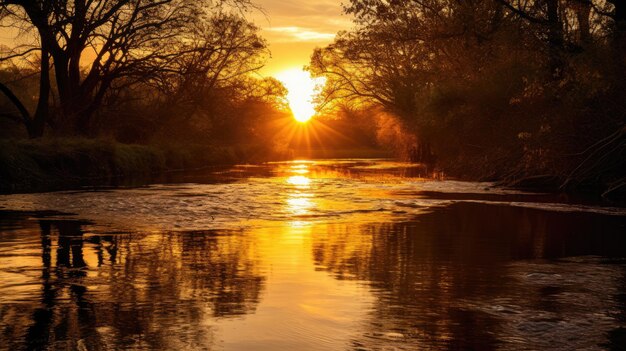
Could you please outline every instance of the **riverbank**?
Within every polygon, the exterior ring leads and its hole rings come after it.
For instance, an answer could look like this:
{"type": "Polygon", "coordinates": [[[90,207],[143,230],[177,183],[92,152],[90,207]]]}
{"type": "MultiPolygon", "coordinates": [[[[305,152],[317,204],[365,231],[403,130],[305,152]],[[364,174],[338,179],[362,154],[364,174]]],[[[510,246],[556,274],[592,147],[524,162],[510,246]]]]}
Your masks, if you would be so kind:
{"type": "Polygon", "coordinates": [[[505,147],[481,152],[476,152],[451,159],[443,157],[438,159],[437,166],[444,171],[446,175],[469,181],[481,181],[492,182],[500,186],[524,191],[571,194],[599,198],[613,202],[623,203],[626,198],[626,160],[624,152],[626,148],[626,129],[618,131],[605,143],[596,145],[585,152],[563,156],[564,152],[547,149],[537,158],[527,158],[519,149],[505,147]]]}
{"type": "MultiPolygon", "coordinates": [[[[0,193],[38,192],[73,189],[86,186],[137,186],[159,182],[179,182],[177,175],[190,174],[194,171],[246,163],[258,163],[273,160],[298,159],[388,158],[392,156],[389,152],[368,149],[314,150],[292,150],[284,155],[278,155],[267,148],[252,145],[244,146],[217,147],[208,145],[189,144],[149,145],[127,144],[101,139],[51,138],[33,141],[22,139],[0,139],[0,193]]],[[[566,178],[548,175],[532,177],[506,178],[484,178],[468,176],[455,177],[452,171],[452,176],[457,179],[495,182],[498,186],[532,192],[560,193],[598,199],[603,198],[612,202],[623,203],[624,188],[616,187],[608,192],[606,184],[584,182],[562,187],[566,178]]]]}
{"type": "Polygon", "coordinates": [[[101,139],[71,139],[15,140],[0,140],[0,193],[44,191],[68,189],[80,186],[99,185],[131,185],[151,182],[165,172],[248,162],[252,162],[264,156],[265,151],[251,146],[225,147],[192,144],[184,145],[145,145],[127,144],[101,139]]]}
{"type": "Polygon", "coordinates": [[[257,145],[215,146],[196,144],[126,144],[104,139],[59,138],[37,140],[17,139],[0,139],[0,193],[35,192],[72,189],[83,186],[133,186],[162,181],[166,174],[190,172],[201,169],[248,163],[256,163],[289,159],[388,158],[393,156],[389,151],[362,148],[346,149],[332,149],[290,150],[280,154],[268,147],[257,145]]]}

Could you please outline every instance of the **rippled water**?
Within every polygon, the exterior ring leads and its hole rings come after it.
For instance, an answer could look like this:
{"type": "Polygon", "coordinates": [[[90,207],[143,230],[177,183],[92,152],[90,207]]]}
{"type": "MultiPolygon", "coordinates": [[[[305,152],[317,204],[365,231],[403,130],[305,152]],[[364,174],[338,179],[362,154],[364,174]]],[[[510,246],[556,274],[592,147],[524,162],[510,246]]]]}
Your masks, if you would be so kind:
{"type": "Polygon", "coordinates": [[[176,176],[176,183],[137,188],[105,189],[0,196],[0,349],[150,350],[362,350],[619,349],[626,344],[626,211],[622,208],[601,206],[548,195],[523,193],[495,188],[489,184],[419,179],[421,169],[404,164],[374,160],[275,163],[176,176]]]}

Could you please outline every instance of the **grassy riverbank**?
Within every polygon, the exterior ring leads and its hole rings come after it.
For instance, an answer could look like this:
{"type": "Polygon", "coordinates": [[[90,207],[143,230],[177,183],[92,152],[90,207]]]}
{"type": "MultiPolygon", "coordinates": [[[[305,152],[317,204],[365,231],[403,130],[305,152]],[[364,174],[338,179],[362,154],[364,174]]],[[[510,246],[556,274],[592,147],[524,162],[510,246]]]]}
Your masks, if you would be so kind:
{"type": "MultiPolygon", "coordinates": [[[[172,171],[182,171],[241,163],[255,163],[271,160],[295,158],[387,158],[393,156],[388,151],[368,149],[292,150],[285,155],[278,155],[266,148],[255,145],[219,147],[196,144],[152,144],[148,145],[128,144],[102,139],[62,138],[51,138],[38,140],[16,139],[0,139],[0,193],[31,192],[70,189],[82,186],[125,185],[140,185],[163,180],[162,176],[172,171]]],[[[547,175],[513,178],[492,176],[488,178],[465,174],[458,179],[495,181],[502,186],[534,191],[575,193],[608,198],[618,201],[623,195],[624,189],[617,187],[611,191],[607,191],[607,181],[581,182],[569,187],[561,187],[568,179],[561,176],[547,175]]],[[[453,176],[455,172],[445,172],[453,176]]]]}
{"type": "Polygon", "coordinates": [[[248,162],[260,157],[258,149],[251,147],[216,147],[204,145],[142,145],[126,144],[100,139],[85,139],[69,138],[67,139],[19,140],[0,140],[0,192],[26,192],[70,188],[82,185],[99,185],[140,182],[147,182],[166,171],[248,162]]]}

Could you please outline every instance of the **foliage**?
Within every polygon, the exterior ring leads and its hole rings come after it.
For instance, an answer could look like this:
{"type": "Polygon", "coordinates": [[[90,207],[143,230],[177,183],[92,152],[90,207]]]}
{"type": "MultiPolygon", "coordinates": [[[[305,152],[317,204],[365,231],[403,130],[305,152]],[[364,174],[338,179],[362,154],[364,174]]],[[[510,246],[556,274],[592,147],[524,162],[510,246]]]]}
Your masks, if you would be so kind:
{"type": "Polygon", "coordinates": [[[37,109],[33,113],[3,80],[0,84],[0,89],[16,108],[31,137],[41,137],[46,123],[79,135],[95,135],[98,131],[93,129],[93,118],[106,102],[126,89],[147,84],[158,86],[162,92],[173,98],[182,99],[181,93],[189,100],[198,86],[215,86],[218,82],[234,79],[261,67],[266,50],[265,42],[256,35],[257,29],[240,16],[231,13],[251,6],[247,0],[192,1],[188,0],[105,0],[95,1],[75,0],[71,1],[5,0],[0,2],[0,19],[3,25],[17,29],[33,37],[32,41],[6,50],[0,61],[5,65],[15,65],[15,61],[25,61],[31,64],[37,63],[40,77],[37,109]]]}
{"type": "Polygon", "coordinates": [[[331,45],[317,50],[312,57],[310,70],[315,74],[326,76],[328,81],[323,98],[329,110],[348,102],[365,110],[376,110],[385,116],[379,134],[404,146],[404,154],[417,161],[435,163],[451,174],[472,178],[506,179],[514,183],[529,177],[544,177],[564,187],[575,187],[599,185],[612,191],[624,187],[624,162],[626,110],[623,79],[626,65],[624,3],[608,1],[549,0],[519,1],[495,0],[490,1],[412,0],[408,1],[352,0],[344,7],[347,13],[353,15],[356,27],[353,31],[341,33],[331,45]]]}
{"type": "MultiPolygon", "coordinates": [[[[245,19],[242,12],[254,6],[247,0],[192,1],[181,0],[140,1],[136,0],[68,1],[0,0],[0,19],[3,25],[19,30],[26,44],[3,48],[3,55],[0,59],[0,86],[4,99],[0,99],[0,126],[2,137],[20,138],[25,133],[32,138],[44,136],[58,138],[93,137],[119,141],[128,144],[158,145],[165,152],[168,168],[185,168],[202,160],[207,164],[266,157],[272,152],[274,140],[271,130],[276,120],[286,116],[285,89],[275,78],[258,79],[252,76],[265,62],[269,54],[265,40],[259,36],[258,28],[245,19]],[[214,145],[220,145],[229,150],[221,160],[212,150],[220,149],[214,145]],[[24,132],[17,130],[17,124],[25,125],[24,132]]],[[[56,155],[48,155],[53,159],[61,161],[56,155]]],[[[144,166],[137,164],[139,174],[144,166]]],[[[95,146],[89,150],[99,154],[95,146]]],[[[69,152],[76,148],[61,148],[69,152]]]]}

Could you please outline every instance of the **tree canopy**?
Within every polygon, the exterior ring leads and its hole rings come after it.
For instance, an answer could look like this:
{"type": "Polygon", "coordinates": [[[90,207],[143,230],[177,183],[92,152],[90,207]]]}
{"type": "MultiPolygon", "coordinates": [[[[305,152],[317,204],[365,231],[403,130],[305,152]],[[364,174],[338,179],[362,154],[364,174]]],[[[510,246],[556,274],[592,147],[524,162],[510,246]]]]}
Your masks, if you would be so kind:
{"type": "Polygon", "coordinates": [[[266,48],[265,42],[256,34],[257,29],[246,21],[239,13],[252,5],[246,0],[193,1],[187,0],[45,0],[2,0],[0,4],[0,14],[4,24],[31,34],[33,38],[29,43],[8,49],[0,61],[5,63],[20,58],[31,59],[34,54],[40,63],[40,89],[38,106],[32,115],[6,84],[0,84],[1,91],[15,104],[32,137],[41,136],[46,122],[73,129],[80,134],[90,134],[93,114],[98,111],[107,97],[123,88],[140,83],[150,83],[171,94],[174,88],[179,96],[186,89],[198,89],[197,85],[214,86],[219,82],[235,79],[262,66],[266,48]],[[50,93],[54,93],[55,115],[50,115],[50,93]]]}
{"type": "Polygon", "coordinates": [[[404,145],[406,155],[417,161],[433,163],[453,173],[495,179],[517,179],[532,176],[555,175],[563,185],[601,179],[613,185],[623,186],[624,127],[625,123],[624,75],[626,64],[624,2],[596,0],[506,0],[476,1],[439,0],[351,0],[344,7],[346,13],[353,16],[355,29],[340,33],[332,44],[316,50],[312,56],[310,69],[314,74],[328,78],[321,100],[328,109],[348,104],[353,108],[378,112],[385,118],[394,117],[399,123],[380,122],[381,128],[401,128],[411,142],[404,145]]]}

